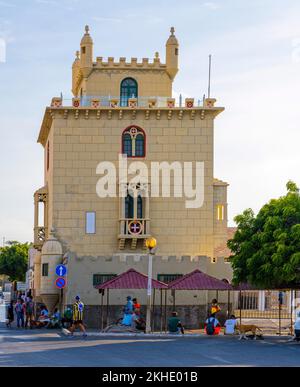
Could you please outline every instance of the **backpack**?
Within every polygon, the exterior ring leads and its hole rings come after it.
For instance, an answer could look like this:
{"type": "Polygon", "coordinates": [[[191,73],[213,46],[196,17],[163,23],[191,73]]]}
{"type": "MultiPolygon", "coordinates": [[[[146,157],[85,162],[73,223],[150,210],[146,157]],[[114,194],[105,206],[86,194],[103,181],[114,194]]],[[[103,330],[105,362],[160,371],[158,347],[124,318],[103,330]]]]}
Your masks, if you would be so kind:
{"type": "Polygon", "coordinates": [[[207,324],[206,331],[208,335],[213,335],[215,331],[215,325],[214,327],[215,320],[216,319],[212,318],[210,319],[209,319],[207,324]]]}

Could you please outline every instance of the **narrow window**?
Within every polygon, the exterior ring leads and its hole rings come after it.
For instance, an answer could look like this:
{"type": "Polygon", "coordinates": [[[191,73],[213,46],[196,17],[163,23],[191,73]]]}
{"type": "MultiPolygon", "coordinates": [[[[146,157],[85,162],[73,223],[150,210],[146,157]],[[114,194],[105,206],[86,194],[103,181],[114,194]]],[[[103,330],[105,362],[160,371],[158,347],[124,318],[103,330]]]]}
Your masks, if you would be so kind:
{"type": "Polygon", "coordinates": [[[47,171],[49,170],[50,160],[50,144],[48,140],[47,146],[46,161],[47,167],[47,171]]]}
{"type": "Polygon", "coordinates": [[[219,221],[223,221],[224,219],[224,205],[218,205],[217,208],[217,220],[219,221]]]}
{"type": "Polygon", "coordinates": [[[177,48],[175,48],[175,55],[178,56],[179,54],[179,49],[177,48]]]}
{"type": "Polygon", "coordinates": [[[126,154],[128,158],[129,157],[132,157],[132,140],[130,134],[128,134],[128,133],[124,135],[123,140],[123,154],[126,154]]]}
{"type": "Polygon", "coordinates": [[[129,193],[125,199],[125,218],[128,219],[133,219],[134,217],[134,200],[133,198],[129,193]]]}
{"type": "Polygon", "coordinates": [[[87,212],[86,215],[86,234],[95,234],[96,232],[96,213],[94,212],[87,212]]]}
{"type": "Polygon", "coordinates": [[[144,157],[145,155],[144,139],[144,135],[140,134],[138,134],[136,138],[135,151],[135,156],[138,157],[144,157]]]}
{"type": "Polygon", "coordinates": [[[42,276],[44,277],[48,277],[49,273],[49,265],[48,263],[44,263],[43,265],[42,263],[42,276]]]}
{"type": "Polygon", "coordinates": [[[82,47],[82,51],[81,49],[83,55],[84,54],[86,53],[86,47],[82,47]]]}

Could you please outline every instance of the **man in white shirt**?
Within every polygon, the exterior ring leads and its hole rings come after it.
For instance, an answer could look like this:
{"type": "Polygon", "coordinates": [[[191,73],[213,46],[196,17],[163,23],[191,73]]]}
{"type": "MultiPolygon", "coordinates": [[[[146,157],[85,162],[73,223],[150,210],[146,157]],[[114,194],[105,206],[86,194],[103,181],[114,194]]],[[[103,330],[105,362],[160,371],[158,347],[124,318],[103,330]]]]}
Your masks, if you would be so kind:
{"type": "Polygon", "coordinates": [[[230,318],[231,319],[226,320],[225,325],[225,335],[234,335],[235,331],[235,326],[236,328],[237,322],[236,318],[233,314],[230,318]]]}

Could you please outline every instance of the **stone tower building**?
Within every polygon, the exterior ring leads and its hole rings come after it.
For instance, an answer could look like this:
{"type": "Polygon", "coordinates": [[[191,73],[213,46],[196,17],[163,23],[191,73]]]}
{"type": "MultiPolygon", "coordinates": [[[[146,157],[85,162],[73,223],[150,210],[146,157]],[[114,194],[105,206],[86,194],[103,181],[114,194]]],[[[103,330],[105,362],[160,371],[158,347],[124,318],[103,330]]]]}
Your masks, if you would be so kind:
{"type": "MultiPolygon", "coordinates": [[[[228,238],[227,217],[227,183],[214,178],[214,119],[225,109],[215,106],[217,100],[209,98],[199,103],[193,98],[177,101],[172,94],[172,85],[179,68],[179,44],[173,27],[166,44],[166,62],[162,62],[157,52],[153,60],[132,58],[129,62],[123,57],[118,60],[109,56],[107,62],[101,57],[94,59],[93,42],[87,26],[72,68],[72,92],[74,97],[69,102],[60,98],[53,98],[50,106],[46,108],[38,140],[45,150],[44,172],[45,185],[35,193],[35,215],[34,242],[36,250],[34,277],[34,294],[37,300],[47,301],[48,293],[53,304],[54,294],[59,295],[55,287],[55,275],[53,262],[64,262],[68,267],[67,287],[63,297],[64,305],[71,303],[78,293],[88,307],[88,318],[91,322],[101,298],[94,286],[131,268],[147,274],[147,253],[145,249],[145,240],[152,235],[157,239],[158,247],[153,266],[155,278],[167,282],[198,268],[218,278],[231,280],[231,267],[226,261],[228,253],[224,247],[228,238]],[[177,178],[184,183],[186,175],[195,176],[197,171],[197,162],[203,166],[201,178],[203,199],[199,207],[190,209],[186,202],[191,199],[177,182],[172,188],[168,198],[163,195],[166,185],[163,175],[172,183],[177,178]],[[120,155],[127,155],[127,168],[137,161],[149,171],[148,180],[140,173],[141,179],[129,182],[121,179],[120,155]],[[115,165],[116,181],[109,174],[108,181],[116,192],[116,196],[102,197],[99,188],[106,171],[105,165],[115,165]],[[190,174],[183,169],[186,162],[192,167],[190,174]],[[41,205],[45,206],[41,225],[41,205]],[[152,164],[160,166],[153,172],[152,164]]],[[[180,295],[177,301],[179,305],[192,305],[194,294],[180,295]]],[[[123,305],[124,294],[115,292],[110,301],[114,306],[123,305]]],[[[144,293],[136,294],[144,302],[144,293]]]]}

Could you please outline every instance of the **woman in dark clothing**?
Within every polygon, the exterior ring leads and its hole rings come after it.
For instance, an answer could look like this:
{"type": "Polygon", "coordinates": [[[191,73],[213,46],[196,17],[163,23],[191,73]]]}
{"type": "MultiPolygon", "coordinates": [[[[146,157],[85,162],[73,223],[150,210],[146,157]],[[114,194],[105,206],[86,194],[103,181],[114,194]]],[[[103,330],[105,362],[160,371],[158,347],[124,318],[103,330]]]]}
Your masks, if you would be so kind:
{"type": "Polygon", "coordinates": [[[6,325],[10,328],[11,326],[11,324],[14,320],[14,311],[13,302],[12,300],[8,306],[7,315],[7,317],[8,321],[6,325]]]}

